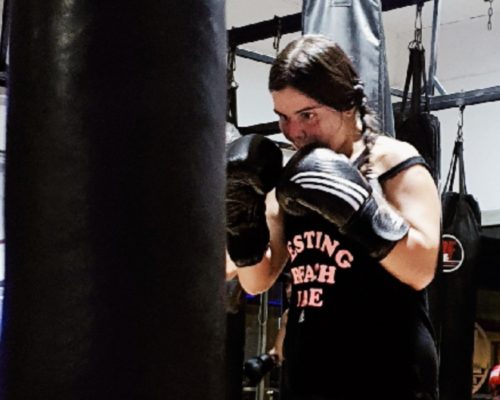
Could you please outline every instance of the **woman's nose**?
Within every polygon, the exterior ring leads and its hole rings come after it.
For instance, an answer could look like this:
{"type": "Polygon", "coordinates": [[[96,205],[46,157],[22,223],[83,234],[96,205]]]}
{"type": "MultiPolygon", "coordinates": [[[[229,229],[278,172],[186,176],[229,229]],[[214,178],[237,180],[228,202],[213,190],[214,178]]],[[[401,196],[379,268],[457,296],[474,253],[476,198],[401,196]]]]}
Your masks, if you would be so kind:
{"type": "Polygon", "coordinates": [[[306,134],[303,128],[300,123],[293,121],[288,121],[280,124],[281,129],[286,138],[290,140],[292,143],[297,144],[301,143],[305,138],[306,134]]]}

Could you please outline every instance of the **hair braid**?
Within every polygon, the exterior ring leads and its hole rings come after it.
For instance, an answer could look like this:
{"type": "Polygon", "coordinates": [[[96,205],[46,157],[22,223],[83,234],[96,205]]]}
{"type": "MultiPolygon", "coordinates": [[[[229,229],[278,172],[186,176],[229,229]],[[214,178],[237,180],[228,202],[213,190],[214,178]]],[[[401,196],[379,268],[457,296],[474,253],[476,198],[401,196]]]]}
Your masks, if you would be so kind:
{"type": "Polygon", "coordinates": [[[361,133],[364,135],[369,128],[365,118],[368,113],[367,104],[367,98],[364,92],[364,85],[362,81],[358,79],[355,83],[353,87],[354,95],[354,104],[357,108],[359,113],[360,120],[362,125],[361,133]]]}

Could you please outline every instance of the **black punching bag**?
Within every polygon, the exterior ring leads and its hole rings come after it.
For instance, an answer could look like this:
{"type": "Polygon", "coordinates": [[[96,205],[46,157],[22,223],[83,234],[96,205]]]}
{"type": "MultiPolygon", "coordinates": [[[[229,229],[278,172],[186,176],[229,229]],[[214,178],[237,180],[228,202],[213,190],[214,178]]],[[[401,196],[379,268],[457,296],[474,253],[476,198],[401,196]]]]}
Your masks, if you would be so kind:
{"type": "Polygon", "coordinates": [[[429,287],[431,316],[437,332],[440,362],[439,378],[440,400],[468,400],[472,399],[473,379],[474,328],[476,313],[476,295],[480,262],[481,216],[479,205],[473,195],[469,194],[466,187],[463,142],[461,138],[456,139],[450,167],[442,196],[442,260],[434,281],[429,287]],[[458,169],[459,190],[454,192],[454,179],[458,169]]]}
{"type": "Polygon", "coordinates": [[[224,162],[226,33],[224,19],[224,2],[215,0],[151,1],[112,0],[108,1],[29,0],[12,2],[7,131],[6,208],[6,277],[4,333],[1,352],[0,397],[5,400],[93,400],[206,399],[219,400],[223,397],[225,321],[224,304],[224,207],[225,169],[224,162]]]}

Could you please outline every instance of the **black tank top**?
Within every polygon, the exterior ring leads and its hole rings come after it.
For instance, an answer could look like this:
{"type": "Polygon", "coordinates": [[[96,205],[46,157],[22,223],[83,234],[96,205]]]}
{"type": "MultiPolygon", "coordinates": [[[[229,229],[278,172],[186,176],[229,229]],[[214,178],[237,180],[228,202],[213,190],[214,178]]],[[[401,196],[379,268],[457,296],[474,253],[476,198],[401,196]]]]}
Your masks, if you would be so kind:
{"type": "MultiPolygon", "coordinates": [[[[376,261],[368,256],[361,246],[341,234],[336,227],[319,216],[297,217],[285,215],[285,233],[290,258],[288,268],[292,278],[292,292],[284,347],[287,372],[287,381],[293,393],[300,395],[313,395],[336,400],[366,399],[368,393],[378,393],[385,400],[436,399],[437,376],[436,353],[432,329],[427,313],[426,291],[416,291],[392,276],[376,261]]],[[[421,157],[407,160],[378,179],[389,179],[400,171],[412,165],[425,163],[421,157]]]]}

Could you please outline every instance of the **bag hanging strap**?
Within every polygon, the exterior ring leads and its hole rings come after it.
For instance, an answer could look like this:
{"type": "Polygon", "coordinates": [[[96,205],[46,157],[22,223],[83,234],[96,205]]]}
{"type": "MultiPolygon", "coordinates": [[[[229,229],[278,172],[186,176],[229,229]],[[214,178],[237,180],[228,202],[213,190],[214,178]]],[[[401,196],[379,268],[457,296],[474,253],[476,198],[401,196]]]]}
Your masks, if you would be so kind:
{"type": "Polygon", "coordinates": [[[410,83],[412,84],[410,115],[417,115],[421,113],[421,97],[422,93],[425,94],[425,111],[429,111],[429,102],[427,90],[426,91],[427,81],[425,71],[425,50],[422,48],[410,48],[410,55],[406,78],[399,117],[402,121],[408,98],[410,83]]]}
{"type": "Polygon", "coordinates": [[[416,115],[420,114],[421,108],[422,80],[421,61],[423,52],[423,48],[418,47],[411,49],[411,57],[413,57],[413,79],[411,99],[411,108],[410,115],[416,115]]]}
{"type": "Polygon", "coordinates": [[[428,113],[430,112],[429,105],[429,99],[427,83],[427,79],[425,65],[425,49],[423,48],[421,49],[420,60],[420,67],[421,75],[423,83],[423,91],[422,91],[425,97],[425,102],[424,110],[427,114],[428,113]]]}
{"type": "Polygon", "coordinates": [[[457,145],[457,141],[455,141],[449,168],[448,171],[447,177],[441,194],[443,195],[445,192],[452,191],[453,184],[454,180],[454,174],[456,167],[456,157],[457,151],[456,149],[457,145]]]}
{"type": "Polygon", "coordinates": [[[425,49],[421,46],[413,49],[412,48],[414,60],[413,84],[412,99],[412,114],[414,115],[422,113],[421,102],[422,95],[424,95],[424,107],[423,111],[426,113],[430,113],[429,102],[429,98],[427,84],[427,80],[425,64],[425,49]]]}
{"type": "Polygon", "coordinates": [[[466,182],[465,177],[465,171],[463,153],[463,141],[457,140],[456,139],[455,143],[452,159],[446,183],[444,186],[443,193],[447,191],[452,192],[453,188],[458,164],[459,179],[459,194],[467,194],[466,182]]]}
{"type": "Polygon", "coordinates": [[[399,120],[398,123],[402,122],[404,118],[407,101],[408,99],[409,87],[412,79],[414,67],[413,69],[413,59],[412,54],[410,48],[410,54],[405,83],[403,94],[399,116],[399,120]]]}
{"type": "Polygon", "coordinates": [[[458,156],[459,162],[459,183],[460,193],[463,194],[467,194],[468,192],[466,186],[465,171],[464,154],[463,156],[464,151],[463,140],[460,140],[460,145],[458,150],[459,152],[458,156]]]}

